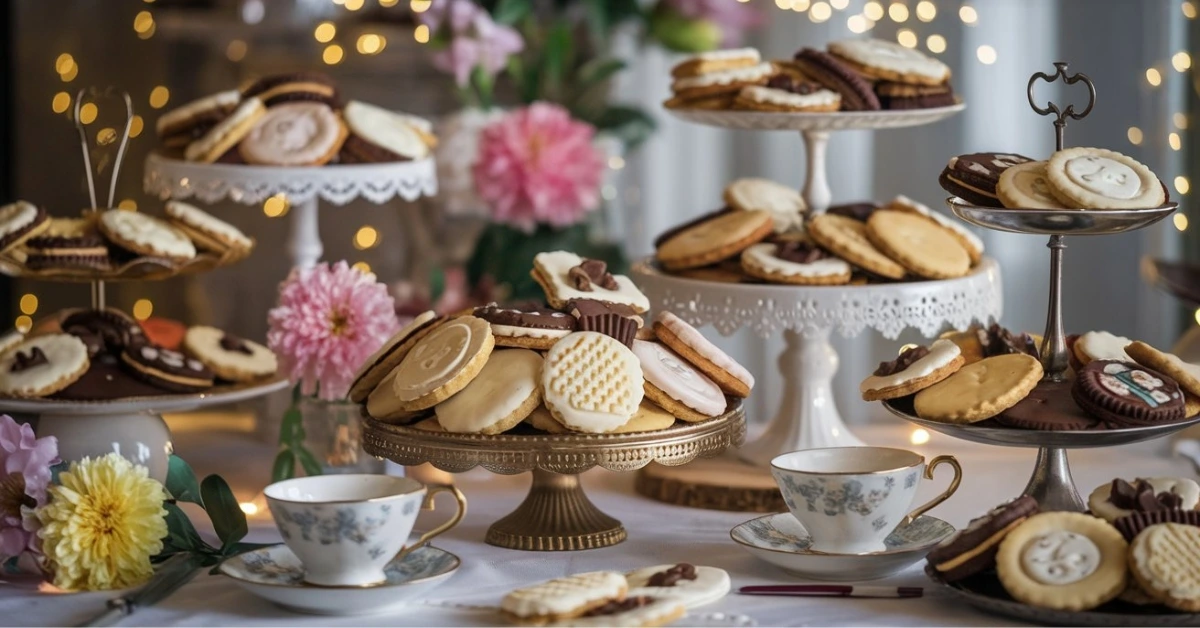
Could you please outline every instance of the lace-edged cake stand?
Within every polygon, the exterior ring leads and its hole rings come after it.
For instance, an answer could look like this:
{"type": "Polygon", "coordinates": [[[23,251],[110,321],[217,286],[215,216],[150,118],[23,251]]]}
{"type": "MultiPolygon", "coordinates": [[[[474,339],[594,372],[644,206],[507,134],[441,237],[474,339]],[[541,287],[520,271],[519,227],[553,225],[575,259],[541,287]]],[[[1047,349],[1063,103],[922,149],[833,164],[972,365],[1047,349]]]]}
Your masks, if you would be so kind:
{"type": "Polygon", "coordinates": [[[593,549],[620,544],[628,536],[622,524],[593,505],[582,489],[578,474],[597,466],[613,471],[633,471],[653,462],[669,466],[682,465],[700,457],[712,457],[743,442],[746,424],[741,401],[733,401],[725,415],[697,423],[678,422],[665,430],[624,434],[575,434],[507,433],[498,435],[456,434],[388,424],[363,414],[363,442],[366,452],[409,467],[429,463],[441,470],[458,473],[480,466],[494,473],[509,475],[532,471],[532,485],[526,498],[512,513],[489,526],[485,541],[489,544],[510,549],[550,551],[593,549]]]}
{"type": "Polygon", "coordinates": [[[284,195],[289,203],[292,216],[289,250],[295,267],[310,268],[319,261],[323,252],[319,229],[318,208],[320,200],[342,206],[360,197],[376,204],[384,204],[397,197],[407,202],[437,194],[436,167],[432,158],[417,161],[368,164],[285,167],[187,162],[153,153],[146,158],[143,184],[146,192],[164,199],[196,199],[209,205],[225,199],[248,205],[258,204],[275,195],[284,195]]]}

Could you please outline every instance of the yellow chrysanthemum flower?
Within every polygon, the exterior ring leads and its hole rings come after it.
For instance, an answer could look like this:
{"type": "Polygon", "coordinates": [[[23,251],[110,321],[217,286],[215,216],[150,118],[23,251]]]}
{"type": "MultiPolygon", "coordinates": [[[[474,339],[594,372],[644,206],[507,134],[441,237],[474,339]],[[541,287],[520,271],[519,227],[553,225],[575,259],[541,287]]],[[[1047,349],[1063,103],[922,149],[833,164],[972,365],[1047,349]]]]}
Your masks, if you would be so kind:
{"type": "Polygon", "coordinates": [[[112,453],[96,459],[87,458],[71,464],[69,470],[60,474],[60,484],[48,487],[49,504],[37,512],[42,525],[39,532],[47,565],[53,575],[53,585],[66,590],[98,590],[130,587],[148,580],[152,574],[151,557],[162,550],[162,540],[168,533],[163,503],[167,493],[161,483],[149,477],[145,467],[135,465],[118,454],[112,453]]]}

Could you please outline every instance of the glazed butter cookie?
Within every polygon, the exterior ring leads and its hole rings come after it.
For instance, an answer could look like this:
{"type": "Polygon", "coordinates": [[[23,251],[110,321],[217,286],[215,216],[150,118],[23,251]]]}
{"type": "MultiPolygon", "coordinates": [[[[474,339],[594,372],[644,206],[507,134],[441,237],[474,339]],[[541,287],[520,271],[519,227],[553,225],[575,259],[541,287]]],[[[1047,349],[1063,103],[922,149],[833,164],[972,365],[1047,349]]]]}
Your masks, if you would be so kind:
{"type": "Polygon", "coordinates": [[[906,272],[905,268],[877,248],[866,235],[867,225],[859,220],[826,213],[812,217],[808,222],[808,234],[819,245],[837,256],[862,269],[885,278],[898,280],[903,278],[906,272]]]}
{"type": "Polygon", "coordinates": [[[1194,510],[1200,500],[1200,485],[1188,478],[1165,477],[1154,477],[1150,478],[1137,478],[1131,482],[1118,478],[1109,483],[1096,487],[1088,497],[1088,507],[1092,514],[1111,523],[1136,512],[1151,512],[1161,510],[1194,510]]]}
{"type": "Polygon", "coordinates": [[[1070,148],[1053,153],[1046,166],[1046,176],[1051,192],[1060,202],[1069,207],[1100,209],[1133,209],[1157,207],[1165,202],[1166,194],[1160,181],[1148,167],[1129,157],[1117,152],[1098,148],[1070,148]]]}
{"type": "Polygon", "coordinates": [[[561,310],[566,308],[569,301],[580,299],[587,299],[629,306],[636,314],[649,311],[649,300],[627,276],[609,274],[605,262],[587,259],[566,251],[540,252],[535,256],[532,276],[543,289],[550,307],[561,310]]]}
{"type": "Polygon", "coordinates": [[[447,432],[458,433],[498,434],[507,431],[520,423],[541,404],[540,376],[543,360],[539,353],[526,349],[505,349],[494,351],[478,375],[463,389],[435,407],[438,422],[447,432]]]}
{"type": "Polygon", "coordinates": [[[576,319],[571,315],[548,308],[538,307],[528,308],[500,307],[495,302],[474,309],[473,315],[488,322],[498,346],[517,347],[541,350],[548,350],[559,339],[576,330],[577,326],[576,319]]]}
{"type": "Polygon", "coordinates": [[[1127,586],[1126,541],[1114,528],[1102,520],[1085,514],[1068,512],[1050,512],[1031,516],[1008,534],[1001,544],[997,557],[997,571],[1001,582],[1007,592],[1019,601],[1032,606],[1070,611],[1089,610],[1117,597],[1127,586]]]}
{"type": "Polygon", "coordinates": [[[1148,368],[1156,370],[1175,380],[1182,389],[1194,396],[1200,396],[1200,365],[1185,362],[1176,355],[1160,351],[1146,343],[1137,341],[1127,345],[1124,350],[1137,363],[1148,368]]]}
{"type": "Polygon", "coordinates": [[[118,246],[141,255],[164,258],[175,261],[187,261],[196,257],[196,250],[192,241],[184,234],[165,221],[143,213],[119,209],[108,209],[101,213],[98,224],[100,231],[111,241],[118,246]]]}
{"type": "Polygon", "coordinates": [[[1185,414],[1183,395],[1176,382],[1155,371],[1131,362],[1104,360],[1096,360],[1089,363],[1077,372],[1071,392],[1076,403],[1089,413],[1112,426],[1139,426],[1159,424],[1181,420],[1185,414]]]}
{"type": "Polygon", "coordinates": [[[377,418],[393,416],[398,412],[412,412],[431,408],[465,388],[483,369],[493,351],[494,337],[487,322],[474,316],[461,316],[440,324],[413,345],[399,364],[368,397],[368,413],[377,418]]]}
{"type": "Polygon", "coordinates": [[[775,233],[781,233],[798,230],[803,226],[803,214],[808,208],[802,196],[796,189],[767,179],[757,178],[741,178],[730,183],[723,192],[723,198],[729,207],[743,211],[766,211],[771,214],[775,233]]]}
{"type": "Polygon", "coordinates": [[[178,201],[168,201],[165,206],[165,212],[172,225],[187,236],[202,249],[220,253],[233,249],[248,251],[253,247],[254,241],[234,226],[192,205],[178,201]]]}
{"type": "Polygon", "coordinates": [[[1103,331],[1092,331],[1080,335],[1072,345],[1072,351],[1082,366],[1094,360],[1113,360],[1129,362],[1134,360],[1126,353],[1125,348],[1132,343],[1130,339],[1103,331]]]}
{"type": "Polygon", "coordinates": [[[913,49],[907,48],[895,42],[872,38],[865,39],[850,39],[830,42],[828,46],[829,52],[861,74],[872,79],[880,79],[918,85],[941,85],[950,78],[950,69],[946,64],[913,49]]]}
{"type": "Polygon", "coordinates": [[[45,210],[25,201],[20,200],[0,207],[0,253],[7,251],[23,243],[30,238],[37,235],[49,226],[49,218],[45,210]]]}
{"type": "Polygon", "coordinates": [[[929,348],[918,346],[903,351],[896,360],[881,363],[871,376],[867,377],[860,385],[860,392],[865,401],[874,401],[897,398],[911,395],[949,377],[963,366],[964,359],[958,346],[949,340],[940,339],[933,342],[929,348]]]}
{"type": "Polygon", "coordinates": [[[645,396],[680,419],[691,422],[702,421],[725,413],[726,399],[719,387],[706,376],[669,348],[659,343],[647,341],[634,340],[632,350],[639,360],[645,379],[645,396]]]}
{"type": "Polygon", "coordinates": [[[90,363],[86,344],[75,336],[67,334],[48,334],[26,339],[12,347],[0,357],[0,396],[27,398],[43,397],[62,390],[80,378],[88,369],[90,363]]]}
{"type": "Polygon", "coordinates": [[[433,311],[427,311],[418,315],[398,331],[361,365],[355,375],[349,393],[349,398],[356,403],[362,403],[367,397],[380,383],[404,358],[415,344],[443,320],[433,311]]]}
{"type": "Polygon", "coordinates": [[[1191,613],[1200,612],[1200,528],[1176,523],[1164,523],[1148,527],[1134,539],[1129,549],[1129,566],[1135,579],[1144,591],[1170,608],[1191,613]]]}
{"type": "Polygon", "coordinates": [[[658,340],[682,356],[716,383],[725,393],[743,398],[748,397],[755,382],[753,375],[743,366],[702,335],[697,329],[671,312],[663,310],[655,318],[653,329],[658,340]]]}
{"type": "Polygon", "coordinates": [[[121,361],[134,375],[150,384],[168,391],[183,393],[197,392],[212,387],[214,383],[214,373],[195,358],[190,358],[181,353],[144,342],[126,347],[121,356],[121,361]]]}
{"type": "Polygon", "coordinates": [[[1028,394],[1042,378],[1043,370],[1038,360],[1026,354],[1008,354],[985,359],[963,367],[946,379],[917,393],[913,404],[919,417],[931,420],[952,423],[972,423],[993,417],[1014,405],[1028,394]]]}
{"type": "Polygon", "coordinates": [[[242,101],[233,112],[214,125],[202,136],[188,144],[185,151],[185,160],[207,163],[215,162],[232,149],[247,136],[257,123],[266,113],[266,108],[260,99],[252,97],[242,101]]]}
{"type": "Polygon", "coordinates": [[[1046,179],[1046,161],[1032,161],[1014,165],[1004,170],[1000,175],[996,188],[996,193],[1002,205],[1007,208],[1058,209],[1068,209],[1053,194],[1046,179]]]}
{"type": "Polygon", "coordinates": [[[575,618],[604,605],[611,601],[624,599],[628,589],[627,581],[621,573],[600,571],[577,574],[514,590],[503,597],[500,606],[502,614],[515,623],[526,625],[543,625],[549,622],[575,618]]]}
{"type": "Polygon", "coordinates": [[[853,272],[850,264],[829,254],[811,243],[797,242],[755,244],[743,251],[741,257],[741,267],[746,274],[769,282],[802,285],[844,285],[850,281],[853,272]]]}
{"type": "Polygon", "coordinates": [[[770,212],[759,210],[726,213],[684,231],[664,242],[656,251],[657,260],[668,270],[686,269],[710,265],[738,255],[745,249],[769,236],[774,230],[774,220],[770,212]]]}
{"type": "Polygon", "coordinates": [[[611,432],[628,422],[637,410],[644,396],[643,388],[644,376],[638,357],[627,347],[611,337],[595,332],[575,332],[558,341],[546,355],[541,378],[545,406],[553,413],[554,418],[574,431],[590,433],[611,432]]]}
{"type": "Polygon", "coordinates": [[[970,271],[971,257],[954,234],[931,220],[910,213],[891,210],[881,210],[874,213],[867,222],[865,234],[872,244],[885,255],[898,262],[914,275],[929,279],[943,279],[961,277],[970,271]]]}
{"type": "Polygon", "coordinates": [[[705,605],[719,600],[731,590],[731,579],[725,570],[713,567],[697,566],[685,562],[673,565],[661,565],[639,569],[626,574],[629,597],[644,596],[661,599],[670,598],[677,600],[690,609],[705,605]]]}
{"type": "Polygon", "coordinates": [[[277,362],[275,354],[265,346],[233,335],[216,328],[207,326],[194,326],[187,329],[183,343],[184,350],[211,370],[219,379],[234,382],[245,382],[273,375],[277,369],[277,362]]]}
{"type": "Polygon", "coordinates": [[[982,516],[972,519],[964,529],[956,531],[933,548],[926,557],[927,561],[945,582],[954,582],[991,569],[995,566],[996,557],[1000,544],[1008,534],[1029,517],[1037,513],[1039,508],[1035,498],[1028,496],[1021,496],[997,507],[982,516]]]}
{"type": "MultiPolygon", "coordinates": [[[[609,434],[622,434],[663,430],[673,426],[676,421],[676,417],[648,399],[644,399],[628,422],[609,432],[609,434]]],[[[553,417],[553,414],[542,404],[536,408],[525,421],[529,426],[551,434],[566,434],[574,431],[553,417]]]]}

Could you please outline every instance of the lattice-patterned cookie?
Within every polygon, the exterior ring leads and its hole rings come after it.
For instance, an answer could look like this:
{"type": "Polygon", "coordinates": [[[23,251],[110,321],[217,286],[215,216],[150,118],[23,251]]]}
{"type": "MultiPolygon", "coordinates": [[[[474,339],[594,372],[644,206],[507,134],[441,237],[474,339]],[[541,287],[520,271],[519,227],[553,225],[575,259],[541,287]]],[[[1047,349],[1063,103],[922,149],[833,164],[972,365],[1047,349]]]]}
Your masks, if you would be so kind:
{"type": "Polygon", "coordinates": [[[506,617],[520,624],[537,625],[578,617],[611,601],[624,599],[628,586],[624,575],[614,572],[588,572],[551,580],[531,586],[514,590],[504,597],[501,603],[501,610],[506,617]]]}
{"type": "Polygon", "coordinates": [[[542,374],[542,382],[545,405],[561,423],[578,432],[601,433],[613,431],[628,422],[638,408],[643,398],[643,373],[638,359],[629,348],[611,337],[595,332],[577,332],[564,337],[547,354],[542,374]]]}
{"type": "Polygon", "coordinates": [[[1200,612],[1200,528],[1176,523],[1165,523],[1152,526],[1143,531],[1134,539],[1129,552],[1130,569],[1141,588],[1152,597],[1160,600],[1169,607],[1188,612],[1200,612]]]}

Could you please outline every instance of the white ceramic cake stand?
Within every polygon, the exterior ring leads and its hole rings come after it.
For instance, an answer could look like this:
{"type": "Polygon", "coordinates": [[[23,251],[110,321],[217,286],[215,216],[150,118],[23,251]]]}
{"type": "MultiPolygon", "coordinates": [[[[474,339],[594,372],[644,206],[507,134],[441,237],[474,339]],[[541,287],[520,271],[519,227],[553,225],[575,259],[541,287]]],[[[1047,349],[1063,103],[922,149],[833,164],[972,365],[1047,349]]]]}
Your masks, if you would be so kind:
{"type": "Polygon", "coordinates": [[[710,126],[740,130],[787,130],[800,131],[805,143],[807,153],[805,182],[802,193],[810,212],[821,213],[832,203],[832,196],[826,172],[826,150],[831,131],[897,128],[924,125],[939,121],[964,110],[967,105],[960,103],[952,106],[926,109],[815,113],[762,112],[726,110],[673,109],[666,110],[678,118],[691,122],[710,126]]]}
{"type": "Polygon", "coordinates": [[[894,340],[905,328],[914,328],[929,338],[948,325],[962,330],[974,322],[985,323],[1002,315],[1002,290],[999,265],[987,257],[969,275],[957,279],[853,286],[812,286],[722,283],[677,277],[660,271],[650,259],[635,263],[631,274],[650,299],[652,308],[671,311],[693,325],[712,325],[724,336],[746,326],[763,339],[782,330],[786,345],[777,362],[784,383],[783,397],[778,410],[765,432],[756,440],[737,451],[742,460],[765,468],[777,454],[808,448],[860,445],[864,444],[847,429],[834,402],[831,383],[839,362],[829,338],[835,330],[844,337],[853,337],[869,327],[894,340]]]}
{"type": "Polygon", "coordinates": [[[360,197],[376,204],[384,204],[398,197],[407,202],[438,193],[435,162],[431,157],[420,161],[304,167],[283,167],[229,164],[208,164],[182,161],[153,153],[146,160],[144,174],[144,191],[165,200],[194,198],[209,204],[225,199],[249,205],[258,204],[275,195],[284,195],[289,202],[292,219],[289,249],[294,267],[311,268],[320,260],[323,252],[318,219],[318,200],[344,205],[360,197]]]}

